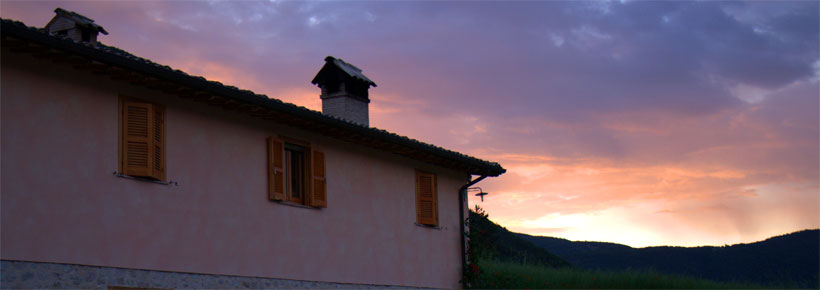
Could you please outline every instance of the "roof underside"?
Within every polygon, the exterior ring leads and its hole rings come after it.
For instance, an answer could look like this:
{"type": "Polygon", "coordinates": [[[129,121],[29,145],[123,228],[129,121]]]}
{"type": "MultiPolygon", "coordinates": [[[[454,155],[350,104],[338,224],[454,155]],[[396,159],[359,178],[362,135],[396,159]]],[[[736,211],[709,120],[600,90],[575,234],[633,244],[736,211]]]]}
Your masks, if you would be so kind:
{"type": "Polygon", "coordinates": [[[506,170],[498,163],[486,161],[372,127],[367,127],[325,115],[316,111],[214,81],[210,81],[133,55],[117,48],[100,44],[95,45],[76,43],[68,39],[49,35],[42,30],[29,27],[22,23],[1,18],[2,22],[2,46],[14,52],[31,54],[35,57],[51,59],[55,62],[71,66],[76,69],[107,76],[114,80],[147,87],[193,101],[208,103],[239,114],[248,115],[264,120],[295,127],[348,142],[392,153],[432,164],[465,172],[475,175],[496,176],[503,174],[506,170]]]}

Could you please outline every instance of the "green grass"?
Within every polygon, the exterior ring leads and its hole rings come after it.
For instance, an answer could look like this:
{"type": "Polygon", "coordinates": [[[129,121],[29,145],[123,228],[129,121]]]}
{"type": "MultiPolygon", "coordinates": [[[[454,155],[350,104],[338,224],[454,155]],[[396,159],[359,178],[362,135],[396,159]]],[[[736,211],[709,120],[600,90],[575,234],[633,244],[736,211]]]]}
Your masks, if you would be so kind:
{"type": "Polygon", "coordinates": [[[569,267],[555,268],[519,264],[507,262],[481,261],[479,265],[479,275],[470,288],[483,289],[503,288],[528,289],[755,289],[768,288],[760,285],[740,283],[724,283],[687,277],[662,274],[649,271],[592,271],[569,267]]]}

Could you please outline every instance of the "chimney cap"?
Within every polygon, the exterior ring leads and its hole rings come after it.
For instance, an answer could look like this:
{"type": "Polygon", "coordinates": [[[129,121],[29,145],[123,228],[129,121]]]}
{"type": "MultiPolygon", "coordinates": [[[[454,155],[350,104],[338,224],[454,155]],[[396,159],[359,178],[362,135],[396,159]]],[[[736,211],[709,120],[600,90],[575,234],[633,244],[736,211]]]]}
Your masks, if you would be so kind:
{"type": "Polygon", "coordinates": [[[329,66],[333,66],[339,69],[344,72],[348,76],[363,82],[370,86],[377,87],[375,83],[362,73],[362,70],[357,67],[338,58],[332,56],[328,56],[324,59],[326,62],[326,64],[314,78],[311,82],[313,84],[317,84],[322,81],[320,77],[323,73],[329,66]]]}
{"type": "Polygon", "coordinates": [[[65,17],[75,22],[77,26],[91,29],[102,33],[108,36],[108,32],[101,26],[95,23],[94,24],[94,20],[82,15],[75,12],[66,10],[58,7],[54,11],[57,15],[65,17]]]}

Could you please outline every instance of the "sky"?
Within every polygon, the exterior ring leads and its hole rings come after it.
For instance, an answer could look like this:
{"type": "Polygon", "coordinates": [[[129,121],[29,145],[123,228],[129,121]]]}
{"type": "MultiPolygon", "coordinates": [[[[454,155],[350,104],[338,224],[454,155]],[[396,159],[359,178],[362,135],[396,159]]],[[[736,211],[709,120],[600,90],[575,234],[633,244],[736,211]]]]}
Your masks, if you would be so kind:
{"type": "Polygon", "coordinates": [[[493,220],[512,231],[577,240],[616,242],[636,247],[664,245],[691,246],[747,243],[820,225],[820,1],[599,1],[514,1],[344,1],[322,2],[282,1],[0,1],[0,16],[43,28],[57,6],[92,18],[109,32],[100,41],[173,68],[320,111],[319,89],[309,83],[329,54],[360,67],[379,86],[370,90],[370,125],[503,165],[508,173],[477,184],[488,194],[483,201],[471,196],[469,204],[483,207],[493,220]]]}

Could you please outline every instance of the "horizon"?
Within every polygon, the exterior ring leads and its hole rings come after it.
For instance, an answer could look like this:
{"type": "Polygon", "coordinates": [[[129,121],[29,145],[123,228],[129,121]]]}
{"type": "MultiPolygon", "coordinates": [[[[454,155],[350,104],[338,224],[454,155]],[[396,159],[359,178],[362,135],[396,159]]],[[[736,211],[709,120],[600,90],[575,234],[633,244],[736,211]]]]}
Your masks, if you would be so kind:
{"type": "Polygon", "coordinates": [[[490,194],[482,201],[470,194],[468,206],[481,205],[495,222],[515,232],[568,239],[617,243],[637,248],[651,246],[698,246],[749,243],[820,226],[820,12],[820,1],[691,2],[619,1],[595,2],[288,2],[187,2],[1,1],[0,17],[42,28],[60,7],[89,17],[111,34],[100,36],[99,41],[173,68],[321,112],[319,90],[309,82],[330,54],[356,66],[380,86],[371,89],[370,125],[499,164],[509,170],[503,175],[476,184],[490,194]]]}
{"type": "Polygon", "coordinates": [[[767,238],[755,241],[746,242],[720,245],[720,244],[705,245],[685,246],[663,245],[653,245],[649,246],[635,247],[623,244],[616,243],[605,241],[577,240],[571,240],[557,237],[534,235],[529,236],[563,239],[573,243],[578,242],[606,243],[622,245],[630,247],[634,249],[642,249],[656,247],[682,247],[687,248],[710,247],[721,247],[742,245],[753,244],[766,241],[775,238],[787,236],[803,232],[810,231],[820,231],[820,228],[808,228],[805,229],[794,231],[788,233],[775,235],[767,238]]]}

